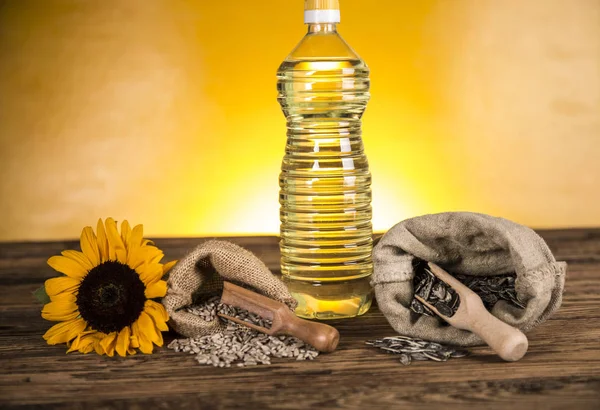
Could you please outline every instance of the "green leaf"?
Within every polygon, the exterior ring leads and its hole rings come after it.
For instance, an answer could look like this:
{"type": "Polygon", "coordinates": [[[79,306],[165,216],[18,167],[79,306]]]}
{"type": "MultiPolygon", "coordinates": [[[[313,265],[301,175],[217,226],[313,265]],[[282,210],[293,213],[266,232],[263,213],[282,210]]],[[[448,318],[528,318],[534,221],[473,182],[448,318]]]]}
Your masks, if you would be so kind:
{"type": "Polygon", "coordinates": [[[33,293],[34,297],[42,304],[46,304],[52,302],[46,292],[45,287],[43,284],[42,286],[35,291],[33,293]]]}

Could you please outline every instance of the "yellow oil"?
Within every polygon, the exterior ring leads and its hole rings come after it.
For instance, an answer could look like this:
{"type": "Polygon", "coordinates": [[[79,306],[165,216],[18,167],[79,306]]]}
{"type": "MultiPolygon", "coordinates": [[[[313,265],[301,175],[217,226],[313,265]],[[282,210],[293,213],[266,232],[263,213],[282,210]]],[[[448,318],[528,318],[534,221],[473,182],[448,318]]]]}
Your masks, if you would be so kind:
{"type": "Polygon", "coordinates": [[[278,99],[287,120],[287,142],[280,175],[281,267],[285,283],[298,302],[297,315],[307,318],[326,319],[353,317],[365,313],[371,305],[372,293],[369,283],[372,272],[371,177],[361,137],[361,118],[369,98],[369,71],[367,66],[339,36],[332,25],[318,25],[309,28],[309,34],[282,64],[278,72],[278,99]]]}

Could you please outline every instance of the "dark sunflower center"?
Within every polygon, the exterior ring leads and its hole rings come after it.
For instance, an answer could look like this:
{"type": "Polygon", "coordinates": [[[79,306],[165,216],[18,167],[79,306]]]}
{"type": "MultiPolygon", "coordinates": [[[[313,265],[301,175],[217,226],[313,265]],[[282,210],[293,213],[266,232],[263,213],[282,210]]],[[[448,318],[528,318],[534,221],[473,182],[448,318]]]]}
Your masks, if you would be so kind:
{"type": "Polygon", "coordinates": [[[113,284],[110,284],[102,288],[99,288],[99,295],[102,302],[104,306],[111,306],[117,304],[120,300],[122,296],[121,289],[113,284]]]}
{"type": "Polygon", "coordinates": [[[90,270],[81,283],[76,302],[82,317],[93,329],[106,333],[110,333],[114,331],[119,331],[137,320],[144,308],[145,300],[145,287],[136,271],[125,264],[115,261],[106,261],[90,270]]]}

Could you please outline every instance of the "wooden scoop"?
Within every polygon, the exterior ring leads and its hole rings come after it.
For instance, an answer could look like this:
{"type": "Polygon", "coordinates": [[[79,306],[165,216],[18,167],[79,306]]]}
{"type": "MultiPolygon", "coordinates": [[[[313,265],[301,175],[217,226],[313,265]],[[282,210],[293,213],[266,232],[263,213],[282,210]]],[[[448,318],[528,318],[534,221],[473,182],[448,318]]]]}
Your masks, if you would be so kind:
{"type": "Polygon", "coordinates": [[[331,352],[335,350],[339,341],[339,332],[331,326],[298,318],[285,304],[246,289],[229,282],[225,281],[223,293],[221,299],[221,303],[244,309],[272,321],[272,326],[269,328],[258,326],[240,319],[224,314],[218,313],[219,316],[269,335],[286,335],[293,336],[311,345],[321,352],[331,352]]]}
{"type": "Polygon", "coordinates": [[[480,337],[503,359],[507,361],[517,361],[524,356],[528,348],[528,340],[522,332],[500,320],[488,312],[479,296],[470,289],[434,263],[429,263],[430,270],[437,277],[455,290],[460,298],[460,304],[455,314],[451,317],[444,316],[434,307],[417,294],[414,297],[454,327],[471,331],[480,337]]]}

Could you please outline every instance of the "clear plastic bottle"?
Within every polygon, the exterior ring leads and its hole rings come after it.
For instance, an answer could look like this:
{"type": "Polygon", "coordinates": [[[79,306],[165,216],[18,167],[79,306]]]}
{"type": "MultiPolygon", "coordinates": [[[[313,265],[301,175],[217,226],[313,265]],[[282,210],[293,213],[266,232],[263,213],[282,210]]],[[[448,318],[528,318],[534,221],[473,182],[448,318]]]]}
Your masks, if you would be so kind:
{"type": "Polygon", "coordinates": [[[335,25],[340,21],[339,0],[305,0],[305,22],[308,26],[308,33],[278,68],[278,100],[287,119],[287,143],[280,176],[281,267],[284,280],[290,291],[298,301],[297,315],[308,318],[329,319],[352,317],[365,313],[371,305],[372,293],[369,283],[372,272],[371,176],[361,137],[361,119],[369,98],[369,68],[338,33],[335,25]]]}

